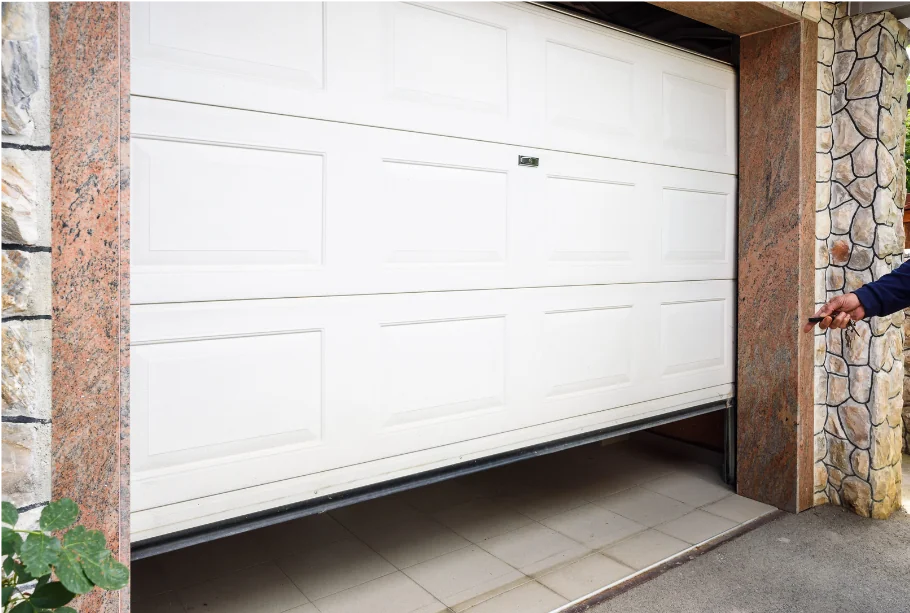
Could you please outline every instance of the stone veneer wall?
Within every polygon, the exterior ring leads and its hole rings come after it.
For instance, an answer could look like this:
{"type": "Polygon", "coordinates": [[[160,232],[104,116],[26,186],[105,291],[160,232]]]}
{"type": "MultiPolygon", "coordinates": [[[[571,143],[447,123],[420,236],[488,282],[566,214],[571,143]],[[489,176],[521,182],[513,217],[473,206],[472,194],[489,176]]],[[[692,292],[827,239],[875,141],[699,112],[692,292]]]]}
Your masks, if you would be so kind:
{"type": "MultiPolygon", "coordinates": [[[[905,197],[904,136],[903,122],[906,114],[907,29],[889,13],[843,16],[843,5],[837,5],[832,37],[819,41],[819,78],[817,138],[816,299],[818,305],[838,294],[852,291],[890,272],[901,263],[904,237],[901,219],[905,197]]],[[[903,362],[903,312],[856,323],[856,331],[817,333],[815,347],[816,381],[815,442],[815,502],[842,504],[860,515],[886,518],[900,506],[900,457],[903,362]]]]}
{"type": "MultiPolygon", "coordinates": [[[[905,310],[904,329],[904,370],[903,393],[903,409],[902,413],[903,429],[903,453],[910,454],[910,309],[905,310]]],[[[910,260],[910,251],[905,251],[904,256],[904,261],[910,260]]]]}
{"type": "Polygon", "coordinates": [[[28,523],[34,523],[51,494],[50,420],[51,410],[51,308],[50,250],[49,8],[47,3],[4,3],[2,10],[2,498],[16,505],[28,523]]]}

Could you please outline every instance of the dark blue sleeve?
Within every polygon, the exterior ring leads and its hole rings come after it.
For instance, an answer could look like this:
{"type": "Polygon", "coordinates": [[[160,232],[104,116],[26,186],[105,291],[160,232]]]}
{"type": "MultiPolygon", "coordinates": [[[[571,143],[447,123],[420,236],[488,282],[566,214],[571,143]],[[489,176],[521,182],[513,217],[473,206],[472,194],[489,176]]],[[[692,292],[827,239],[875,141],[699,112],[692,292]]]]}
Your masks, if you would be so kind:
{"type": "Polygon", "coordinates": [[[866,317],[879,316],[886,316],[906,308],[910,306],[910,260],[890,273],[871,283],[865,285],[854,292],[864,307],[866,317]]]}

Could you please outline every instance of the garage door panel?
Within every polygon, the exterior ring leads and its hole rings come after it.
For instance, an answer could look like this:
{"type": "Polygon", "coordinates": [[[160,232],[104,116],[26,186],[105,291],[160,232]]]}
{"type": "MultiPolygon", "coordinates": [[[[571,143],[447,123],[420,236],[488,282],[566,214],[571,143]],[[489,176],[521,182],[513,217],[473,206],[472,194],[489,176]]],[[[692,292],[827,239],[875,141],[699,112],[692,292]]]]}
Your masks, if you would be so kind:
{"type": "Polygon", "coordinates": [[[132,323],[134,362],[132,400],[138,428],[132,451],[135,509],[141,509],[438,447],[518,429],[604,412],[662,397],[715,387],[732,381],[733,284],[727,280],[686,284],[634,284],[610,287],[549,288],[425,294],[136,306],[132,323]]]}
{"type": "Polygon", "coordinates": [[[734,278],[735,178],[726,175],[442,137],[135,98],[132,281],[133,303],[619,283],[624,282],[734,278]],[[540,157],[539,168],[518,167],[518,154],[540,157]]]}
{"type": "Polygon", "coordinates": [[[436,163],[386,159],[382,163],[384,200],[377,231],[384,245],[384,264],[425,264],[506,263],[508,242],[509,173],[501,168],[474,168],[436,163]]]}
{"type": "Polygon", "coordinates": [[[133,142],[135,177],[134,209],[140,214],[135,223],[149,231],[136,234],[133,245],[150,265],[261,264],[293,264],[318,266],[323,261],[324,181],[325,158],[322,154],[206,143],[135,138],[133,142]]]}
{"type": "Polygon", "coordinates": [[[628,35],[520,3],[301,3],[169,3],[137,5],[133,13],[132,92],[140,95],[460,137],[693,168],[735,174],[735,73],[731,68],[628,35]],[[195,35],[193,25],[205,21],[201,35],[195,35]],[[272,25],[262,28],[254,27],[265,19],[272,25]]]}
{"type": "Polygon", "coordinates": [[[134,445],[147,450],[147,467],[151,468],[252,452],[277,446],[319,441],[322,436],[322,339],[320,331],[300,331],[273,335],[246,337],[240,336],[190,339],[179,342],[157,342],[132,347],[134,392],[132,408],[134,423],[144,425],[133,434],[134,445]]]}

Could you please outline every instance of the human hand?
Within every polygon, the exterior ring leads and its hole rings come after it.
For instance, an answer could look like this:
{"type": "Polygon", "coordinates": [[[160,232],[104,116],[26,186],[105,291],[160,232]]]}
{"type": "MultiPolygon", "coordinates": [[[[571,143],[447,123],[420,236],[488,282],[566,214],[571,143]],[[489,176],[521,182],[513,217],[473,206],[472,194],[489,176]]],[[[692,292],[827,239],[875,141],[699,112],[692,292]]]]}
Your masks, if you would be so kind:
{"type": "MultiPolygon", "coordinates": [[[[864,308],[855,294],[849,293],[836,296],[830,300],[815,313],[814,318],[823,318],[818,324],[821,329],[833,328],[838,329],[846,328],[851,322],[860,320],[865,317],[864,308]]],[[[804,325],[804,332],[811,332],[815,324],[810,322],[804,325]]]]}

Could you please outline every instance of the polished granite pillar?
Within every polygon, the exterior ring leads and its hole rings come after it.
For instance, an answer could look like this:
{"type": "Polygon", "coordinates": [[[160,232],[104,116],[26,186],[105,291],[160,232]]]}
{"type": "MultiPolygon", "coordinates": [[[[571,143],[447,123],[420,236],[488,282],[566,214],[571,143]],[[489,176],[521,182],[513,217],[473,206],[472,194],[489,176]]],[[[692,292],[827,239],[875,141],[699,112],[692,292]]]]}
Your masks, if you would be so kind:
{"type": "MultiPolygon", "coordinates": [[[[123,563],[129,563],[129,518],[128,387],[128,241],[128,159],[122,155],[128,151],[129,4],[105,3],[51,3],[50,8],[51,163],[52,169],[52,420],[52,497],[71,497],[81,506],[81,523],[103,532],[109,546],[123,563]]],[[[128,588],[112,594],[95,591],[75,600],[72,606],[83,613],[129,611],[128,588]]]]}
{"type": "Polygon", "coordinates": [[[738,446],[738,493],[790,511],[799,511],[812,506],[814,397],[813,374],[813,339],[799,328],[814,311],[815,185],[815,128],[817,25],[803,21],[740,37],[739,238],[737,368],[738,446]]]}

